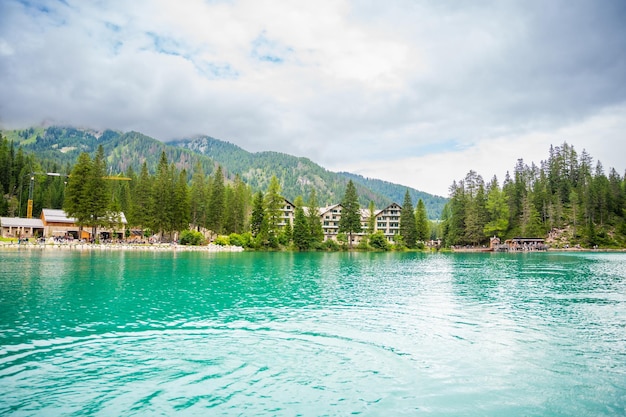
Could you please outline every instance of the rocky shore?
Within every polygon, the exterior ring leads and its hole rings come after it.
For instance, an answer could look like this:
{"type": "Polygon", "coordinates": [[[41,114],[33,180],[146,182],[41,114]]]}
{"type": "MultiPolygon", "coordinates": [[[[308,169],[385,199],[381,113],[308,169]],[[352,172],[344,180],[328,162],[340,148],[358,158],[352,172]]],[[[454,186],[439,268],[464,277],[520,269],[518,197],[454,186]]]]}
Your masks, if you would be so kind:
{"type": "Polygon", "coordinates": [[[226,246],[211,244],[199,246],[191,246],[165,243],[143,244],[121,243],[115,243],[95,244],[78,242],[74,243],[56,243],[10,242],[0,242],[0,249],[28,249],[51,250],[75,250],[79,251],[104,250],[117,251],[121,250],[128,251],[167,251],[182,252],[186,251],[205,252],[242,252],[244,249],[238,246],[226,246]]]}

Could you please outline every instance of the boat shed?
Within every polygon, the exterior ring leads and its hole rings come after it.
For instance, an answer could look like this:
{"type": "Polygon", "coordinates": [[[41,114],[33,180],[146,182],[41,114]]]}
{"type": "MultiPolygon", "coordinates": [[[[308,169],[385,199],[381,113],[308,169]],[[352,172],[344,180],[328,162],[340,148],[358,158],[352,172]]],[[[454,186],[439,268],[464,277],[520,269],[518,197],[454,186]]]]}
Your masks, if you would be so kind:
{"type": "Polygon", "coordinates": [[[31,238],[33,237],[42,236],[44,232],[44,225],[41,219],[10,217],[0,217],[1,236],[7,238],[31,238]]]}
{"type": "Polygon", "coordinates": [[[506,240],[505,244],[509,251],[539,251],[548,250],[544,239],[540,238],[516,237],[515,238],[506,240]]]}

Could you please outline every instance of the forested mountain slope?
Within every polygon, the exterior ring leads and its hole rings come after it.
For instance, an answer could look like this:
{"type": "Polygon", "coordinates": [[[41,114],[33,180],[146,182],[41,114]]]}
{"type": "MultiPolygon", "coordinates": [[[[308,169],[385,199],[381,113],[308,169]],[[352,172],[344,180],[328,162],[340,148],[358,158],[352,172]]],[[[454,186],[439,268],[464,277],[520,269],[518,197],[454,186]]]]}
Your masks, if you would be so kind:
{"type": "MultiPolygon", "coordinates": [[[[315,188],[319,205],[335,203],[341,201],[348,179],[354,179],[362,206],[366,207],[373,200],[379,209],[393,202],[401,203],[406,187],[381,181],[372,180],[346,173],[337,173],[329,171],[308,159],[275,152],[265,152],[251,153],[233,144],[206,136],[169,142],[165,143],[137,132],[124,133],[110,130],[100,131],[70,127],[51,126],[1,132],[7,139],[27,152],[31,152],[44,159],[56,162],[66,171],[74,164],[81,152],[94,153],[99,145],[103,146],[109,171],[113,173],[122,173],[131,168],[137,173],[145,160],[150,172],[154,171],[163,150],[167,157],[179,170],[186,169],[190,175],[195,166],[199,163],[207,175],[213,173],[218,164],[222,166],[227,178],[233,178],[237,174],[254,190],[266,190],[273,174],[279,179],[283,195],[292,202],[298,194],[306,199],[311,189],[315,188]]],[[[418,198],[422,198],[426,204],[430,218],[439,218],[446,200],[408,188],[416,204],[418,198]]]]}
{"type": "Polygon", "coordinates": [[[422,198],[431,219],[439,219],[442,209],[445,205],[448,199],[440,196],[436,196],[401,185],[377,179],[363,177],[363,176],[346,172],[341,172],[338,174],[352,180],[355,184],[365,187],[373,191],[390,197],[395,202],[402,203],[406,191],[408,188],[414,207],[417,203],[422,198]],[[438,214],[434,217],[431,213],[438,214]]]}
{"type": "Polygon", "coordinates": [[[283,189],[283,194],[288,198],[294,198],[298,195],[307,196],[310,188],[314,187],[322,205],[340,202],[347,183],[351,178],[356,185],[361,205],[365,207],[373,200],[377,208],[383,208],[392,202],[402,203],[407,187],[415,205],[420,197],[424,200],[430,219],[438,219],[447,199],[431,195],[408,187],[379,180],[365,178],[361,176],[344,172],[338,173],[329,171],[308,159],[275,152],[265,152],[251,153],[233,144],[205,136],[190,139],[183,139],[171,142],[170,144],[192,150],[210,157],[228,170],[232,174],[239,174],[245,182],[255,189],[265,189],[271,177],[265,174],[270,172],[277,176],[283,189]]]}

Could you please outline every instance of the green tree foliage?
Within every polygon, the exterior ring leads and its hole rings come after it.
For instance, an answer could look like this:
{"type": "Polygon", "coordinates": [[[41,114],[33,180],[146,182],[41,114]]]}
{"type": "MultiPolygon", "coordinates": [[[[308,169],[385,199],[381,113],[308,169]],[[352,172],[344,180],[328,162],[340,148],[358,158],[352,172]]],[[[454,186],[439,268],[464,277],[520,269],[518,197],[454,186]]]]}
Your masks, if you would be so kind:
{"type": "Polygon", "coordinates": [[[474,171],[470,171],[466,176],[464,181],[467,200],[465,216],[465,241],[473,245],[477,245],[483,240],[484,236],[483,230],[486,223],[485,201],[484,184],[482,177],[474,171]]]}
{"type": "Polygon", "coordinates": [[[134,191],[131,204],[131,214],[127,220],[133,225],[142,228],[149,227],[152,223],[152,219],[154,207],[152,197],[153,183],[153,179],[150,175],[147,168],[145,161],[141,168],[141,171],[134,187],[134,191]]]}
{"type": "Polygon", "coordinates": [[[111,196],[109,184],[105,178],[107,174],[105,156],[103,147],[100,145],[93,160],[87,182],[88,195],[87,204],[90,212],[92,231],[92,237],[96,237],[96,231],[98,226],[106,226],[109,222],[109,207],[111,196]]]}
{"type": "Polygon", "coordinates": [[[315,190],[312,187],[309,194],[308,203],[307,222],[309,227],[310,241],[310,245],[313,247],[317,247],[323,242],[324,238],[324,234],[322,225],[322,221],[319,214],[319,207],[315,190]]]}
{"type": "Polygon", "coordinates": [[[225,218],[226,202],[226,194],[223,171],[220,165],[216,171],[211,182],[209,205],[207,216],[208,219],[207,224],[207,228],[218,234],[222,233],[225,218]]]}
{"type": "Polygon", "coordinates": [[[166,233],[171,233],[173,231],[174,213],[173,202],[175,201],[174,190],[174,173],[172,168],[169,164],[165,152],[162,152],[157,171],[153,183],[151,206],[151,228],[159,232],[162,236],[166,233]]]}
{"type": "Polygon", "coordinates": [[[225,228],[227,233],[233,233],[240,234],[244,232],[249,204],[249,189],[237,174],[232,185],[227,187],[226,200],[226,211],[225,228]]]}
{"type": "Polygon", "coordinates": [[[367,233],[371,235],[375,231],[376,223],[376,216],[375,203],[371,200],[368,207],[368,213],[369,213],[367,225],[367,233]]]}
{"type": "Polygon", "coordinates": [[[422,199],[419,199],[417,205],[415,214],[416,230],[417,241],[424,242],[429,239],[430,235],[430,223],[428,219],[428,215],[426,207],[422,199]]]}
{"type": "Polygon", "coordinates": [[[509,222],[509,207],[507,203],[507,198],[503,191],[499,187],[497,178],[494,176],[490,183],[488,185],[488,189],[486,205],[487,215],[487,222],[483,230],[485,237],[495,236],[502,237],[508,228],[509,222]]]}
{"type": "MultiPolygon", "coordinates": [[[[414,214],[412,200],[409,192],[407,188],[404,198],[400,215],[400,228],[399,233],[402,238],[402,241],[405,246],[409,248],[414,248],[418,238],[417,233],[417,226],[415,212],[414,214]]],[[[371,209],[370,211],[370,217],[371,215],[371,209]]]]}
{"type": "Polygon", "coordinates": [[[281,193],[281,187],[277,177],[273,176],[268,187],[265,197],[264,203],[265,207],[269,238],[273,247],[274,245],[274,239],[277,239],[279,234],[282,220],[282,209],[285,203],[281,193]]]}
{"type": "Polygon", "coordinates": [[[254,195],[252,214],[251,212],[250,229],[252,234],[255,238],[261,234],[266,224],[265,217],[265,208],[264,197],[263,193],[260,191],[254,195]]]}
{"type": "Polygon", "coordinates": [[[174,195],[173,230],[177,230],[179,231],[189,229],[191,211],[190,207],[189,188],[187,182],[187,173],[184,169],[178,174],[178,179],[175,185],[174,195]]]}
{"type": "Polygon", "coordinates": [[[487,242],[488,237],[494,235],[504,238],[519,236],[530,237],[546,237],[549,232],[560,233],[558,229],[568,229],[572,244],[622,246],[626,245],[626,237],[622,231],[625,220],[625,180],[612,168],[607,176],[600,161],[594,163],[592,157],[585,151],[578,154],[571,145],[566,144],[550,148],[549,158],[538,166],[534,164],[527,165],[519,158],[511,176],[508,172],[501,189],[495,176],[483,191],[480,177],[473,170],[460,182],[454,182],[450,189],[450,199],[442,215],[442,233],[446,245],[475,245],[487,242]]]}
{"type": "Polygon", "coordinates": [[[450,200],[447,204],[442,215],[443,227],[443,238],[444,244],[448,246],[452,245],[465,244],[465,234],[466,202],[466,195],[463,181],[458,182],[454,181],[450,188],[450,200]]]}
{"type": "Polygon", "coordinates": [[[380,230],[370,236],[369,241],[369,245],[373,248],[378,250],[387,251],[391,248],[385,235],[380,230]]]}
{"type": "MultiPolygon", "coordinates": [[[[253,192],[267,190],[272,174],[278,178],[282,190],[281,194],[288,199],[293,199],[298,195],[306,195],[311,188],[315,188],[320,206],[337,203],[340,199],[347,183],[351,179],[354,183],[364,206],[370,201],[374,201],[377,206],[382,207],[401,200],[407,187],[382,181],[364,178],[353,174],[330,172],[306,158],[299,158],[281,153],[269,152],[250,153],[230,143],[207,137],[197,138],[165,143],[137,132],[117,132],[109,130],[100,133],[86,129],[53,126],[45,128],[35,128],[5,132],[9,142],[14,141],[15,145],[26,152],[36,152],[38,158],[57,162],[59,166],[74,163],[82,150],[93,156],[99,144],[103,145],[107,160],[107,166],[115,172],[125,172],[130,166],[138,173],[145,161],[150,172],[155,173],[162,151],[166,154],[168,160],[175,165],[177,172],[184,170],[192,174],[199,165],[207,176],[212,175],[218,165],[222,166],[226,182],[231,181],[238,174],[253,192]]],[[[446,199],[409,189],[414,202],[420,197],[425,201],[429,214],[438,218],[446,199]]]]}
{"type": "Polygon", "coordinates": [[[199,230],[200,227],[206,225],[208,197],[204,171],[201,164],[197,163],[194,169],[191,182],[190,199],[190,219],[192,224],[199,230]]]}
{"type": "Polygon", "coordinates": [[[310,224],[304,211],[302,198],[299,195],[294,202],[295,207],[293,231],[293,245],[299,250],[307,250],[311,248],[312,242],[312,238],[310,224]]]}
{"type": "Polygon", "coordinates": [[[342,208],[341,219],[340,217],[338,232],[341,233],[346,233],[348,236],[348,243],[351,249],[353,238],[353,234],[360,233],[362,229],[360,209],[359,201],[356,188],[351,179],[347,185],[341,204],[342,208]]]}
{"type": "Polygon", "coordinates": [[[193,245],[195,246],[204,244],[205,242],[203,234],[197,231],[187,230],[183,230],[180,235],[179,243],[183,245],[193,245]]]}
{"type": "Polygon", "coordinates": [[[86,152],[81,154],[69,178],[64,208],[68,216],[76,218],[78,226],[92,226],[92,237],[96,238],[96,230],[98,226],[108,226],[111,221],[109,209],[111,196],[106,179],[106,165],[103,148],[100,146],[93,161],[86,152]]]}
{"type": "Polygon", "coordinates": [[[90,197],[89,192],[89,179],[92,169],[92,161],[90,157],[87,153],[81,153],[76,164],[72,170],[69,178],[66,192],[66,196],[63,208],[68,216],[75,218],[78,225],[82,227],[90,224],[91,217],[91,213],[87,202],[90,197]]]}

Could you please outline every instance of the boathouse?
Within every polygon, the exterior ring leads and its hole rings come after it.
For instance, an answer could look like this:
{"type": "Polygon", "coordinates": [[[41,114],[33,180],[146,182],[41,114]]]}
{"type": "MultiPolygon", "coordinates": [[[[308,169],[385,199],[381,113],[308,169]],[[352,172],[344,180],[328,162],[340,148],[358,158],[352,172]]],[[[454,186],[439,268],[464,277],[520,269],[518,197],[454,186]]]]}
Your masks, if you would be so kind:
{"type": "Polygon", "coordinates": [[[540,238],[514,237],[516,238],[509,239],[505,241],[505,246],[508,251],[539,251],[548,250],[544,239],[540,238]]]}

